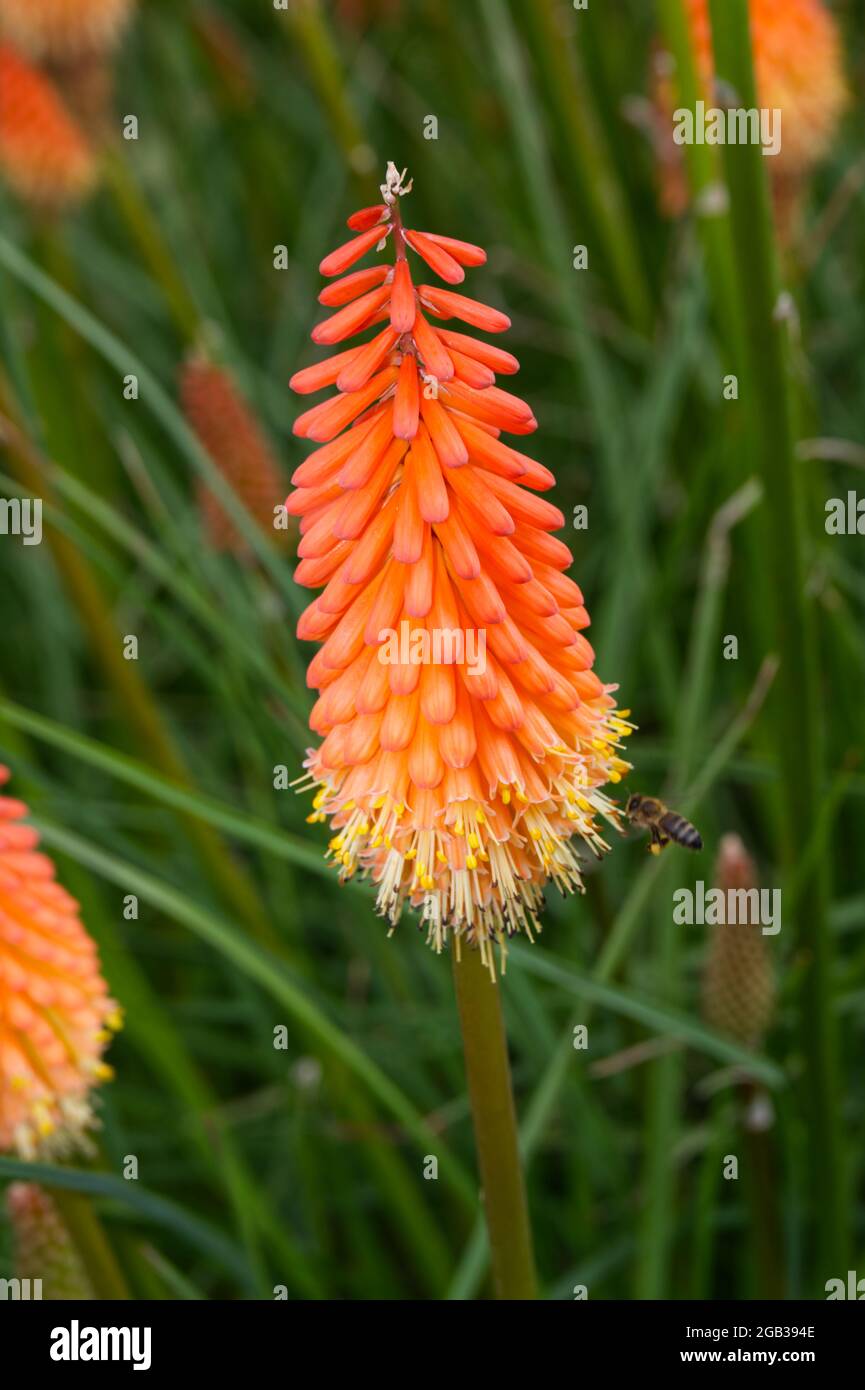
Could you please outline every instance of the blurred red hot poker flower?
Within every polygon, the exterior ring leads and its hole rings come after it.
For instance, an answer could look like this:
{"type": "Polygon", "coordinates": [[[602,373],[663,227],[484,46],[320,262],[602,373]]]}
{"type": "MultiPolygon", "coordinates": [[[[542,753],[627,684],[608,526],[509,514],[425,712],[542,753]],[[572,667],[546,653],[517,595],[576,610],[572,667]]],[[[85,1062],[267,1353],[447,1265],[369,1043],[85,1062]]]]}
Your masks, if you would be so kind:
{"type": "Polygon", "coordinates": [[[431,942],[440,950],[449,933],[487,947],[521,929],[532,935],[548,879],[565,892],[583,887],[574,836],[599,857],[607,848],[597,817],[619,828],[618,811],[602,790],[629,769],[617,750],[630,725],[592,668],[594,652],[583,634],[589,620],[579,587],[565,574],[572,555],[551,533],[565,524],[561,511],[537,495],[554,485],[553,474],[500,437],[530,434],[537,426],[530,407],[494,382],[519,370],[517,360],[504,350],[443,324],[454,319],[492,333],[509,327],[506,315],[450,288],[414,283],[409,252],[452,287],[463,283],[466,268],[484,263],[484,251],[462,240],[404,229],[398,201],[410,188],[390,164],[381,203],[348,219],[356,236],[322,261],[321,272],[336,279],[319,297],[336,311],[311,333],[316,343],[335,345],[370,327],[372,338],[295,374],[290,385],[302,394],[336,384],[337,394],[306,411],[295,421],[295,434],[322,445],[295,471],[288,510],[302,518],[297,582],[323,591],[300,618],[298,636],[324,643],[309,667],[308,684],[321,692],[309,721],[323,743],[308,755],[306,785],[318,787],[311,821],[330,820],[335,833],[328,849],[344,877],[368,871],[379,886],[378,909],[394,925],[406,900],[422,912],[431,942]],[[373,247],[390,250],[394,259],[366,270],[353,268],[373,247]]]}
{"type": "Polygon", "coordinates": [[[703,980],[703,1011],[711,1026],[734,1037],[748,1047],[759,1048],[771,1022],[775,1003],[775,985],[771,955],[760,925],[759,892],[756,868],[741,839],[735,833],[722,837],[715,868],[715,886],[728,895],[737,894],[736,901],[743,905],[737,909],[737,920],[713,929],[703,980]]]}
{"type": "Polygon", "coordinates": [[[78,201],[90,192],[96,181],[96,164],[90,147],[82,131],[71,116],[51,79],[32,66],[7,43],[0,43],[0,171],[14,191],[25,200],[43,209],[57,209],[78,201]]]}
{"type": "Polygon", "coordinates": [[[31,56],[67,59],[103,53],[117,43],[134,9],[135,0],[0,0],[0,35],[7,37],[31,56]]]}
{"type": "Polygon", "coordinates": [[[43,1299],[57,1301],[69,1299],[90,1300],[95,1296],[80,1256],[54,1201],[43,1189],[34,1183],[16,1182],[7,1187],[6,1207],[13,1235],[14,1266],[15,1276],[19,1279],[39,1280],[40,1295],[43,1299]]]}
{"type": "MultiPolygon", "coordinates": [[[[39,851],[37,830],[21,822],[28,809],[21,803],[0,794],[0,1151],[15,1150],[28,1160],[38,1152],[62,1152],[80,1140],[93,1119],[88,1095],[93,1087],[113,1074],[101,1058],[112,1033],[122,1021],[100,972],[96,947],[80,922],[77,902],[55,880],[53,863],[39,851]]],[[[0,766],[0,787],[8,780],[8,770],[0,766]]]]}
{"type": "Polygon", "coordinates": [[[386,21],[397,15],[401,8],[401,0],[337,0],[336,8],[339,15],[345,23],[359,29],[366,28],[370,23],[386,21]]]}
{"type": "MultiPolygon", "coordinates": [[[[822,0],[750,0],[751,30],[758,98],[762,108],[781,111],[781,141],[779,154],[769,160],[776,205],[783,220],[787,221],[805,179],[829,148],[847,100],[840,35],[835,20],[822,0]]],[[[664,74],[658,78],[656,94],[664,125],[662,192],[665,209],[673,216],[683,211],[687,201],[684,172],[672,144],[672,108],[676,105],[675,78],[664,74]]],[[[697,66],[707,103],[713,106],[714,62],[709,0],[685,0],[697,66]]]]}
{"type": "MultiPolygon", "coordinates": [[[[261,428],[227,371],[201,357],[193,357],[184,364],[180,378],[180,395],[184,411],[195,433],[231,488],[265,533],[273,539],[275,507],[282,504],[284,496],[284,478],[261,428]]],[[[199,500],[203,522],[211,544],[215,549],[247,556],[249,546],[212,492],[202,483],[199,487],[199,500]]]]}

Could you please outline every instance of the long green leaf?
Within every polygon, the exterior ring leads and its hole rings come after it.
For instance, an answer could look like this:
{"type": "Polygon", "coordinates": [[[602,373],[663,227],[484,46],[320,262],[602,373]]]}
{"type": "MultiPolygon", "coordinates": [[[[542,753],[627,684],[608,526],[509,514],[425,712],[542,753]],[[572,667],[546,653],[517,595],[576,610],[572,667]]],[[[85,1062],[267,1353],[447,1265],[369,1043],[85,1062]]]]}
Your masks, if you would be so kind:
{"type": "Polygon", "coordinates": [[[17,1180],[36,1183],[49,1189],[57,1188],[114,1200],[147,1220],[169,1229],[206,1257],[215,1261],[236,1280],[239,1276],[251,1289],[252,1277],[242,1250],[210,1225],[178,1205],[134,1183],[110,1174],[0,1157],[0,1179],[17,1180]]]}
{"type": "Polygon", "coordinates": [[[610,1011],[634,1020],[660,1036],[679,1039],[717,1061],[741,1066],[757,1079],[772,1087],[785,1085],[785,1074],[774,1062],[741,1046],[708,1028],[697,1019],[619,987],[604,983],[558,960],[548,952],[517,944],[510,947],[510,956],[526,971],[560,986],[568,992],[602,1005],[610,1011]]]}
{"type": "Polygon", "coordinates": [[[280,590],[290,599],[292,587],[282,560],[276,556],[258,526],[240,502],[190,428],[179,409],[154,375],[135,353],[4,236],[0,233],[0,263],[17,279],[48,305],[101,355],[119,374],[120,380],[129,375],[137,376],[141,403],[150,409],[167,434],[215,494],[280,590]]]}
{"type": "Polygon", "coordinates": [[[166,805],[190,814],[240,840],[332,881],[332,870],[314,846],[287,832],[281,831],[258,819],[233,811],[214,799],[186,789],[149,769],[133,758],[10,702],[0,699],[0,719],[42,741],[75,757],[166,805]]]}
{"type": "Polygon", "coordinates": [[[32,818],[44,841],[111,882],[116,883],[181,923],[251,978],[285,1008],[296,1024],[323,1046],[324,1050],[345,1064],[424,1151],[437,1153],[444,1181],[472,1210],[476,1202],[475,1185],[437,1134],[389,1077],[318,1007],[281,962],[235,928],[144,871],[103,850],[73,833],[37,817],[32,818]]]}

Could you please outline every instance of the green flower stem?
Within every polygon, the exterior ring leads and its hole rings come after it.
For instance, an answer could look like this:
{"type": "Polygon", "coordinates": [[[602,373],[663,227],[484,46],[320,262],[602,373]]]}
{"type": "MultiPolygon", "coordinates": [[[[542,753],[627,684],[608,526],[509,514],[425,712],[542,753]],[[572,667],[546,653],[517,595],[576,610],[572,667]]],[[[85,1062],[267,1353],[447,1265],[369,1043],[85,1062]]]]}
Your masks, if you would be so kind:
{"type": "MultiPolygon", "coordinates": [[[[789,324],[785,315],[765,160],[758,144],[725,145],[725,164],[730,196],[730,227],[738,300],[745,333],[743,393],[753,455],[765,486],[763,569],[773,600],[774,636],[781,662],[773,713],[781,787],[782,854],[788,882],[815,827],[822,799],[823,732],[813,603],[806,594],[807,559],[801,469],[795,457],[796,407],[790,361],[789,324]]],[[[794,929],[809,960],[801,1014],[805,1075],[803,1111],[809,1146],[808,1182],[815,1219],[813,1228],[814,1280],[817,1288],[837,1269],[846,1269],[846,1200],[841,1109],[838,1096],[836,1022],[832,1007],[833,942],[828,929],[828,877],[821,857],[798,882],[794,929]]],[[[750,109],[758,106],[751,46],[747,0],[710,0],[717,74],[736,94],[735,103],[750,109]]]]}
{"type": "MultiPolygon", "coordinates": [[[[706,759],[699,773],[682,798],[679,809],[688,817],[695,814],[727,767],[760,711],[777,672],[773,657],[764,663],[746,703],[706,759]]],[[[606,986],[614,977],[644,919],[661,865],[653,856],[638,876],[618,913],[593,972],[593,984],[606,986]]],[[[528,1103],[521,1127],[521,1150],[527,1164],[531,1161],[545,1132],[573,1062],[572,1032],[567,1028],[528,1103]]],[[[448,1295],[452,1299],[468,1299],[482,1276],[487,1258],[482,1227],[478,1222],[462,1258],[448,1295]]],[[[591,1001],[586,994],[572,1023],[585,1023],[589,1016],[591,1001]]],[[[612,1004],[612,998],[604,1000],[597,996],[598,1002],[612,1004]]]]}
{"type": "Polygon", "coordinates": [[[346,1067],[334,1067],[331,1084],[357,1136],[357,1145],[377,1181],[379,1190],[388,1194],[389,1217],[395,1236],[417,1272],[416,1276],[431,1297],[441,1297],[448,1284],[452,1263],[448,1242],[438,1215],[431,1210],[419,1194],[417,1189],[435,1185],[417,1184],[414,1170],[410,1171],[403,1156],[388,1138],[367,1095],[358,1086],[346,1067]]]}
{"type": "Polygon", "coordinates": [[[287,30],[302,56],[312,85],[326,114],[333,134],[358,193],[365,198],[377,196],[377,183],[374,175],[375,157],[354,104],[338,52],[318,0],[295,0],[285,13],[287,30]]]}
{"type": "MultiPolygon", "coordinates": [[[[643,1186],[644,1195],[636,1267],[637,1296],[643,1300],[667,1297],[673,1251],[678,1174],[671,1156],[676,1151],[681,1125],[684,1064],[682,1053],[675,1051],[655,1060],[647,1072],[646,1137],[643,1186]]],[[[753,481],[736,492],[716,514],[709,529],[688,652],[680,719],[674,742],[672,785],[676,793],[676,805],[693,775],[701,749],[701,731],[705,726],[714,656],[717,651],[730,556],[730,531],[750,513],[762,494],[753,481]]],[[[681,929],[676,925],[668,905],[658,910],[657,951],[665,1002],[680,1004],[683,985],[681,929]]],[[[675,858],[665,858],[657,878],[656,902],[669,905],[681,871],[675,858]]]]}
{"type": "Polygon", "coordinates": [[[536,38],[544,83],[556,107],[565,137],[567,155],[576,175],[591,218],[608,261],[619,297],[634,328],[648,333],[652,320],[652,304],[643,271],[643,261],[631,214],[615,169],[613,157],[594,99],[577,43],[566,31],[562,22],[563,9],[552,0],[536,0],[525,9],[524,19],[536,38]]]}
{"type": "MultiPolygon", "coordinates": [[[[63,532],[48,523],[45,536],[72,604],[77,609],[98,661],[125,716],[155,765],[167,779],[191,791],[191,783],[183,760],[163,722],[154,698],[132,663],[124,659],[121,636],[98,582],[83,554],[63,532]]],[[[194,816],[183,814],[182,818],[187,834],[231,907],[249,927],[257,939],[269,945],[277,945],[277,938],[258,898],[255,887],[212,829],[194,816]]],[[[0,444],[5,448],[13,473],[32,494],[50,502],[51,498],[39,460],[16,425],[14,433],[7,430],[0,444]]],[[[0,379],[0,411],[15,424],[19,413],[5,382],[0,379]]]]}
{"type": "Polygon", "coordinates": [[[50,1194],[57,1207],[85,1269],[96,1298],[115,1301],[128,1299],[130,1294],[120,1267],[89,1197],[72,1191],[50,1188],[50,1194]]]}
{"type": "Polygon", "coordinates": [[[690,1221],[690,1296],[701,1301],[709,1299],[712,1293],[712,1277],[718,1237],[718,1214],[722,1184],[723,1156],[729,1147],[732,1107],[728,1092],[716,1092],[710,1102],[706,1125],[707,1140],[694,1183],[694,1201],[690,1221]]]}
{"type": "Polygon", "coordinates": [[[103,157],[103,168],[107,184],[134,243],[162,292],[174,323],[181,337],[190,344],[196,344],[201,333],[201,316],[182,276],[178,270],[171,252],[166,245],[160,228],[129,169],[128,164],[116,149],[111,149],[103,157]]]}
{"type": "MultiPolygon", "coordinates": [[[[722,339],[728,351],[738,354],[743,344],[743,327],[739,303],[735,290],[735,268],[729,242],[729,210],[726,205],[722,168],[717,147],[693,143],[683,147],[688,178],[715,311],[722,339]]],[[[681,106],[693,111],[698,100],[706,96],[697,69],[684,0],[659,0],[659,19],[665,44],[675,62],[675,89],[681,106]]]]}
{"type": "Polygon", "coordinates": [[[534,1299],[537,1295],[528,1207],[518,1144],[516,1117],[499,983],[492,981],[478,949],[463,949],[460,960],[453,953],[453,971],[482,1187],[483,1203],[487,1222],[496,1295],[500,1299],[534,1299]]]}
{"type": "MultiPolygon", "coordinates": [[[[779,1161],[775,1127],[766,1129],[747,1126],[745,1134],[748,1174],[746,1193],[750,1214],[750,1238],[757,1294],[760,1299],[779,1301],[787,1297],[787,1276],[784,1257],[785,1248],[782,1216],[779,1207],[778,1181],[779,1161]]],[[[743,1101],[747,1104],[759,1097],[759,1088],[750,1084],[745,1090],[743,1101]]]]}

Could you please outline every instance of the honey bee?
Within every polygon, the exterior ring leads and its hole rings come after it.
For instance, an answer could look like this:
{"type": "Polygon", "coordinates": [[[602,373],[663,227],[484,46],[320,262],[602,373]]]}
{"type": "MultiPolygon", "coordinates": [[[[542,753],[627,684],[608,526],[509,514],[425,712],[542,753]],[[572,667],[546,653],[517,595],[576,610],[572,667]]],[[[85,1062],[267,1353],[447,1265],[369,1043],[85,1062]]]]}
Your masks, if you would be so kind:
{"type": "Polygon", "coordinates": [[[686,848],[697,851],[703,849],[703,841],[697,829],[681,815],[668,809],[659,799],[635,794],[630,796],[625,813],[634,824],[647,828],[651,834],[650,851],[658,855],[666,845],[673,841],[686,848]]]}

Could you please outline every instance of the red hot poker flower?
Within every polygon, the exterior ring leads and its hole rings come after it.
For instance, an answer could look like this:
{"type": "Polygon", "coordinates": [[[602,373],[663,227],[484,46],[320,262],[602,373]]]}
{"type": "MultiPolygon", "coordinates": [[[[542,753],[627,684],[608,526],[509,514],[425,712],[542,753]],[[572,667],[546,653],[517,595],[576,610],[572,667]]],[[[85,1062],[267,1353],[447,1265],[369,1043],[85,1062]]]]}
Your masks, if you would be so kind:
{"type": "Polygon", "coordinates": [[[38,58],[45,57],[64,59],[103,53],[115,45],[128,22],[134,8],[134,0],[0,0],[0,33],[9,38],[23,50],[38,58]]]}
{"type": "MultiPolygon", "coordinates": [[[[837,22],[822,0],[750,0],[749,10],[756,83],[760,106],[770,112],[781,111],[781,122],[777,128],[780,144],[777,156],[769,160],[773,192],[782,231],[787,234],[807,177],[831,148],[848,96],[844,72],[842,41],[837,22]]],[[[678,104],[675,75],[669,71],[669,56],[660,54],[654,86],[659,128],[658,152],[661,160],[661,196],[665,213],[680,216],[687,204],[687,191],[680,149],[672,140],[673,110],[678,104]]],[[[709,108],[718,104],[714,90],[715,66],[709,0],[686,0],[685,11],[703,96],[709,108]]]]}
{"type": "Polygon", "coordinates": [[[39,208],[55,210],[77,202],[90,192],[96,180],[95,160],[85,137],[66,108],[52,80],[29,64],[8,44],[0,42],[0,172],[18,195],[39,208]]]}
{"type": "Polygon", "coordinates": [[[510,326],[506,315],[454,289],[416,282],[409,253],[449,286],[462,285],[466,269],[486,260],[479,246],[403,227],[399,200],[410,188],[390,164],[381,203],[348,219],[357,237],[321,262],[324,274],[341,277],[319,296],[336,311],[312,332],[315,341],[339,347],[336,355],[296,373],[290,385],[302,395],[335,384],[338,393],[300,414],[293,431],[321,446],[296,470],[287,509],[301,518],[297,582],[322,591],[301,617],[297,635],[323,644],[309,667],[308,684],[320,692],[309,722],[323,742],[308,755],[306,784],[317,788],[311,821],[332,821],[330,852],[343,877],[368,872],[379,886],[378,910],[395,925],[405,901],[421,911],[431,943],[440,950],[449,933],[487,948],[518,930],[534,932],[547,880],[566,892],[583,888],[576,840],[598,857],[608,848],[597,822],[603,818],[619,829],[619,812],[602,789],[629,769],[618,750],[631,725],[593,669],[594,654],[583,632],[590,622],[578,585],[565,574],[573,557],[552,533],[565,523],[560,511],[540,495],[555,484],[550,471],[501,437],[533,433],[537,423],[529,405],[494,383],[519,369],[511,353],[444,324],[455,321],[495,334],[510,326]],[[393,250],[393,262],[365,270],[355,264],[373,248],[393,250]],[[373,334],[361,346],[345,347],[345,341],[370,328],[373,334]]]}
{"type": "Polygon", "coordinates": [[[34,1183],[14,1182],[6,1189],[6,1208],[12,1230],[15,1276],[19,1279],[40,1280],[41,1296],[54,1301],[70,1299],[89,1300],[96,1297],[81,1258],[55,1202],[47,1192],[34,1183]]]}
{"type": "MultiPolygon", "coordinates": [[[[180,374],[180,396],[184,411],[196,435],[227,482],[267,536],[274,539],[274,511],[282,499],[285,480],[261,426],[227,370],[201,356],[194,356],[185,361],[180,374]]],[[[206,534],[213,548],[246,559],[250,554],[250,547],[209,488],[202,482],[198,488],[200,510],[206,534]]]]}
{"type": "MultiPolygon", "coordinates": [[[[120,1026],[120,1014],[101,975],[95,944],[81,925],[76,901],[55,881],[53,863],[38,850],[38,833],[21,822],[28,810],[22,803],[0,795],[0,1152],[13,1149],[29,1160],[39,1153],[63,1152],[77,1141],[91,1122],[90,1090],[113,1073],[101,1058],[112,1031],[120,1026]]],[[[8,770],[0,766],[0,787],[8,780],[8,770]]]]}

